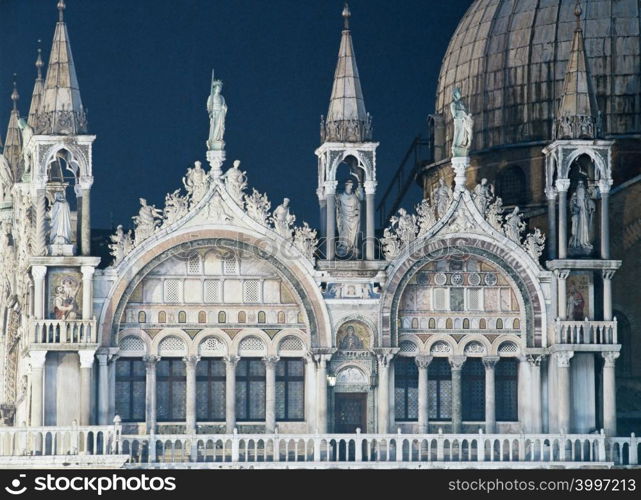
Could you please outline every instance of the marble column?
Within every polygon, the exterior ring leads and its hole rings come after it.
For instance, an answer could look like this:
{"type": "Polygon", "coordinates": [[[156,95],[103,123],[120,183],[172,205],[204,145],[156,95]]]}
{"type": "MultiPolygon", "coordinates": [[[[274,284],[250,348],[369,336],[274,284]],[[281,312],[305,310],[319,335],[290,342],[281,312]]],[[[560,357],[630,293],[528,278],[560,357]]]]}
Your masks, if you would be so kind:
{"type": "Polygon", "coordinates": [[[96,269],[92,266],[81,266],[82,278],[82,296],[83,300],[82,311],[82,320],[88,320],[92,319],[93,313],[93,296],[92,292],[93,284],[93,276],[96,269]]]}
{"type": "Polygon", "coordinates": [[[531,433],[543,433],[542,408],[542,392],[541,369],[541,364],[544,358],[542,355],[528,355],[527,359],[530,365],[529,369],[530,373],[531,403],[532,406],[531,411],[531,433]]]}
{"type": "Polygon", "coordinates": [[[31,374],[30,372],[31,381],[31,414],[30,423],[31,427],[39,427],[43,425],[43,412],[44,390],[44,368],[46,360],[47,351],[29,351],[31,374]]]}
{"type": "Polygon", "coordinates": [[[305,381],[305,420],[307,423],[308,432],[313,433],[316,428],[316,412],[317,390],[317,386],[314,357],[311,353],[306,353],[304,360],[305,360],[305,367],[304,371],[305,381]]]}
{"type": "Polygon", "coordinates": [[[47,252],[47,239],[46,206],[45,189],[37,189],[36,196],[34,201],[35,209],[36,228],[32,245],[32,251],[34,256],[45,256],[47,252]]]}
{"type": "Polygon", "coordinates": [[[500,357],[496,356],[485,356],[482,360],[485,370],[485,425],[487,434],[492,434],[496,432],[496,408],[495,385],[495,365],[500,361],[500,357]]]}
{"type": "Polygon", "coordinates": [[[386,352],[377,352],[378,368],[378,397],[377,401],[378,419],[378,433],[382,434],[386,434],[390,432],[389,426],[390,418],[389,414],[390,408],[390,399],[389,394],[390,378],[389,376],[390,364],[393,358],[393,354],[386,352]]]}
{"type": "Polygon", "coordinates": [[[375,181],[365,181],[364,185],[366,196],[366,244],[365,248],[366,252],[366,260],[375,260],[375,245],[376,241],[375,236],[375,195],[377,184],[375,181]]]}
{"type": "Polygon", "coordinates": [[[603,369],[603,423],[606,436],[617,436],[616,394],[616,384],[615,367],[616,359],[620,356],[620,352],[602,352],[602,356],[604,360],[603,369]]]}
{"type": "Polygon", "coordinates": [[[92,379],[92,374],[95,356],[95,351],[82,350],[78,352],[80,359],[80,415],[79,422],[81,426],[91,425],[92,379]]]}
{"type": "Polygon", "coordinates": [[[428,368],[433,358],[432,356],[422,355],[414,357],[418,370],[418,419],[419,433],[424,434],[428,434],[429,424],[428,385],[428,368]]]}
{"type": "Polygon", "coordinates": [[[558,307],[557,316],[562,320],[567,320],[567,299],[567,291],[566,287],[567,283],[567,279],[571,271],[565,270],[556,270],[555,274],[557,278],[557,283],[558,307]]]}
{"type": "Polygon", "coordinates": [[[567,231],[567,194],[570,184],[569,179],[559,179],[555,182],[559,197],[559,246],[558,259],[567,259],[567,246],[568,242],[567,231]]]}
{"type": "Polygon", "coordinates": [[[44,284],[47,271],[47,266],[32,266],[31,271],[34,283],[34,315],[35,319],[45,319],[45,288],[44,284]]]}
{"type": "Polygon", "coordinates": [[[241,357],[237,356],[227,356],[224,358],[226,367],[226,434],[232,434],[236,426],[236,366],[241,357]]]}
{"type": "Polygon", "coordinates": [[[326,228],[327,232],[326,243],[326,260],[334,260],[335,256],[336,224],[336,211],[335,198],[337,183],[336,181],[325,183],[326,203],[326,228]]]}
{"type": "Polygon", "coordinates": [[[266,410],[265,427],[266,433],[274,433],[276,429],[276,365],[280,358],[277,356],[268,356],[263,359],[266,369],[266,410]]]}
{"type": "Polygon", "coordinates": [[[95,356],[98,360],[98,376],[99,380],[98,395],[98,425],[110,425],[109,410],[110,397],[109,384],[109,372],[108,361],[109,357],[108,353],[101,352],[95,356]]]}
{"type": "Polygon", "coordinates": [[[557,398],[556,402],[558,409],[558,432],[563,432],[568,433],[572,431],[571,426],[571,405],[570,407],[571,395],[570,366],[570,361],[574,354],[572,351],[559,351],[554,354],[556,359],[557,367],[557,398]]]}
{"type": "Polygon", "coordinates": [[[328,432],[328,414],[327,379],[327,364],[331,356],[326,354],[316,354],[317,368],[317,433],[324,434],[328,432]]]}
{"type": "Polygon", "coordinates": [[[184,358],[186,373],[186,432],[189,434],[197,434],[197,401],[196,378],[196,373],[197,363],[201,360],[199,356],[192,355],[184,358]]]}
{"type": "Polygon", "coordinates": [[[161,357],[158,356],[145,356],[143,359],[146,366],[146,433],[156,432],[156,366],[161,357]]]}
{"type": "Polygon", "coordinates": [[[613,321],[612,295],[612,281],[615,271],[611,270],[602,270],[603,284],[603,313],[605,321],[613,321]]]}
{"type": "Polygon", "coordinates": [[[518,421],[523,432],[528,432],[532,425],[531,420],[532,409],[531,405],[532,401],[530,372],[529,368],[529,364],[526,356],[522,355],[517,358],[519,362],[518,367],[517,392],[517,403],[518,421]]]}
{"type": "Polygon", "coordinates": [[[554,260],[557,256],[557,232],[556,199],[557,193],[554,187],[546,188],[546,193],[548,208],[548,229],[546,234],[548,239],[548,260],[554,260]]]}
{"type": "Polygon", "coordinates": [[[461,433],[462,427],[462,385],[461,374],[463,366],[466,360],[466,356],[453,356],[448,359],[451,369],[452,391],[452,409],[451,413],[452,425],[452,433],[456,434],[461,433]]]}
{"type": "Polygon", "coordinates": [[[82,202],[82,210],[81,233],[81,253],[83,256],[87,256],[91,255],[91,244],[90,199],[90,189],[83,189],[82,202]]]}
{"type": "Polygon", "coordinates": [[[609,207],[609,198],[610,186],[607,181],[603,180],[599,182],[599,189],[601,196],[601,252],[601,258],[605,260],[610,259],[610,250],[609,207]]]}
{"type": "Polygon", "coordinates": [[[115,397],[116,393],[116,365],[119,355],[115,354],[110,355],[109,370],[109,375],[110,379],[109,384],[109,415],[110,419],[116,416],[115,397]]]}

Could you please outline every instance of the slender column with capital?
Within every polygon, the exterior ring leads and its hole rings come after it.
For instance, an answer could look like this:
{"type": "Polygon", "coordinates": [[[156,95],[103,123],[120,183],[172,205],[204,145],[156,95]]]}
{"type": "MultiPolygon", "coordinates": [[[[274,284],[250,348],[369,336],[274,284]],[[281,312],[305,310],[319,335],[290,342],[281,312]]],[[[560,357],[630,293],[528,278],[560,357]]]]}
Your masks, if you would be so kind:
{"type": "Polygon", "coordinates": [[[313,433],[316,427],[316,414],[315,409],[317,398],[317,386],[314,357],[312,353],[308,352],[305,356],[305,367],[304,371],[305,381],[305,417],[308,427],[308,432],[313,433]]]}
{"type": "Polygon", "coordinates": [[[531,432],[536,434],[541,433],[543,429],[542,414],[541,387],[541,364],[544,358],[542,355],[528,355],[527,359],[530,365],[530,375],[531,381],[530,385],[531,389],[531,432]]]}
{"type": "Polygon", "coordinates": [[[45,189],[38,189],[36,195],[36,199],[34,200],[35,210],[36,227],[32,245],[32,251],[34,256],[45,256],[47,253],[47,234],[46,211],[45,189]]]}
{"type": "Polygon", "coordinates": [[[554,354],[557,364],[557,393],[558,419],[558,432],[571,432],[571,424],[570,403],[571,399],[570,372],[570,361],[574,354],[572,351],[559,351],[554,354]]]}
{"type": "Polygon", "coordinates": [[[108,353],[101,352],[95,356],[98,360],[98,376],[99,380],[98,397],[98,421],[99,425],[110,425],[109,410],[110,395],[109,386],[109,372],[108,361],[109,357],[108,353]]]}
{"type": "Polygon", "coordinates": [[[93,313],[93,298],[92,289],[93,285],[92,281],[95,270],[94,266],[82,266],[81,270],[82,272],[82,295],[83,299],[82,316],[83,320],[91,320],[93,313]]]}
{"type": "Polygon", "coordinates": [[[156,366],[161,357],[157,356],[145,356],[143,359],[146,366],[146,429],[147,433],[156,432],[156,366]]]}
{"type": "Polygon", "coordinates": [[[29,354],[31,370],[31,415],[30,422],[32,427],[39,427],[43,425],[43,419],[44,377],[44,368],[46,360],[47,351],[30,351],[29,354]]]}
{"type": "Polygon", "coordinates": [[[331,354],[320,353],[314,355],[316,362],[317,370],[317,374],[316,378],[317,382],[317,403],[316,432],[322,434],[327,433],[328,429],[328,404],[327,369],[327,364],[331,358],[331,354]]]}
{"type": "Polygon", "coordinates": [[[266,371],[266,425],[265,423],[266,433],[274,433],[276,428],[276,365],[280,358],[277,356],[269,356],[262,359],[265,363],[266,371]]]}
{"type": "Polygon", "coordinates": [[[451,368],[452,390],[452,409],[451,413],[452,423],[452,433],[460,433],[462,428],[462,388],[461,373],[464,363],[466,360],[465,356],[453,356],[448,359],[451,368]]]}
{"type": "Polygon", "coordinates": [[[556,259],[557,253],[557,246],[556,201],[556,191],[554,187],[546,188],[546,192],[548,207],[548,229],[547,233],[548,243],[548,258],[552,260],[556,259]]]}
{"type": "Polygon", "coordinates": [[[44,283],[47,270],[47,266],[32,266],[31,271],[34,283],[34,315],[35,319],[45,319],[45,292],[44,283]]]}
{"type": "Polygon", "coordinates": [[[385,434],[389,432],[389,379],[389,372],[390,364],[393,358],[393,354],[386,352],[377,353],[379,375],[378,373],[378,433],[385,434]]]}
{"type": "Polygon", "coordinates": [[[81,254],[88,257],[91,253],[91,234],[90,211],[90,189],[83,189],[82,198],[82,207],[81,214],[82,212],[81,233],[81,254]]]}
{"type": "Polygon", "coordinates": [[[365,181],[364,185],[366,194],[366,260],[375,260],[375,195],[377,183],[374,181],[365,181]]]}
{"type": "Polygon", "coordinates": [[[326,245],[326,260],[334,260],[335,256],[336,217],[336,212],[335,197],[337,182],[327,182],[325,187],[326,199],[326,212],[327,220],[326,226],[327,232],[326,245]]]}
{"type": "Polygon", "coordinates": [[[566,281],[569,275],[569,270],[556,270],[555,274],[557,278],[558,304],[558,311],[557,315],[561,320],[565,320],[570,318],[567,318],[567,296],[566,281]]]}
{"type": "Polygon", "coordinates": [[[567,245],[568,241],[567,234],[567,193],[570,183],[569,179],[558,179],[556,182],[556,187],[558,192],[559,198],[559,259],[567,259],[567,245]]]}
{"type": "Polygon", "coordinates": [[[604,180],[599,182],[599,189],[601,196],[601,258],[606,260],[610,259],[610,241],[609,218],[609,196],[610,186],[608,182],[604,180]]]}
{"type": "Polygon", "coordinates": [[[611,270],[603,270],[602,274],[603,280],[603,312],[605,321],[613,321],[612,295],[612,281],[615,271],[611,270]]]}
{"type": "Polygon", "coordinates": [[[496,432],[496,408],[495,385],[495,365],[500,361],[500,357],[496,356],[487,356],[482,359],[485,370],[485,416],[486,434],[492,434],[496,432]]]}
{"type": "Polygon", "coordinates": [[[116,354],[112,354],[110,357],[109,368],[109,408],[108,412],[110,421],[116,414],[115,402],[116,388],[116,363],[119,357],[120,356],[116,354]]]}
{"type": "Polygon", "coordinates": [[[241,357],[237,356],[227,356],[224,358],[226,367],[226,431],[228,434],[232,434],[236,426],[236,409],[235,405],[236,399],[236,366],[241,357]]]}
{"type": "Polygon", "coordinates": [[[197,431],[196,424],[197,403],[196,398],[196,367],[201,357],[191,355],[182,359],[184,360],[186,369],[186,430],[188,434],[196,434],[197,431]]]}
{"type": "Polygon", "coordinates": [[[429,424],[428,401],[428,368],[433,358],[432,356],[421,355],[415,357],[415,362],[418,368],[418,415],[419,433],[425,434],[428,433],[429,424]]]}
{"type": "Polygon", "coordinates": [[[95,355],[95,351],[83,350],[78,352],[80,359],[80,417],[79,421],[81,426],[86,426],[91,424],[91,398],[92,394],[91,387],[92,387],[91,380],[95,355]]]}
{"type": "Polygon", "coordinates": [[[603,417],[604,429],[606,436],[617,436],[616,400],[616,388],[615,363],[620,354],[619,352],[602,352],[602,356],[604,360],[603,371],[603,417]]]}

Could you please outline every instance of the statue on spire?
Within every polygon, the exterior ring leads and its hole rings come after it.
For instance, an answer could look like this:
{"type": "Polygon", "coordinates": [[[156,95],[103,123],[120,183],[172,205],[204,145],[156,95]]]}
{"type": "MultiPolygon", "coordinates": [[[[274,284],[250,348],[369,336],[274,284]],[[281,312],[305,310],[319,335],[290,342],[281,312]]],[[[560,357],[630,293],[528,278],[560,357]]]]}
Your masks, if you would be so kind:
{"type": "Polygon", "coordinates": [[[222,80],[216,80],[212,70],[212,78],[211,93],[207,104],[210,120],[210,131],[207,143],[208,150],[213,151],[219,151],[224,149],[225,122],[228,109],[224,98],[221,93],[223,85],[222,80]]]}
{"type": "Polygon", "coordinates": [[[470,113],[468,113],[462,99],[461,89],[455,88],[453,94],[453,101],[451,104],[451,112],[454,123],[454,131],[452,147],[452,157],[468,157],[471,146],[474,121],[470,113]]]}

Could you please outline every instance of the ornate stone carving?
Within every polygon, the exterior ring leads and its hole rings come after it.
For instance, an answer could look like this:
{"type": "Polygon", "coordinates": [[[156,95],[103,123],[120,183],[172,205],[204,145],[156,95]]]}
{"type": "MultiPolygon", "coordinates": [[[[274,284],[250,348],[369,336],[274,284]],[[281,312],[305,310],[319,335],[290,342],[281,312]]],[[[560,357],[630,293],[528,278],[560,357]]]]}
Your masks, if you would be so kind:
{"type": "Polygon", "coordinates": [[[486,370],[493,370],[498,362],[501,358],[498,356],[486,356],[482,358],[482,362],[486,370]]]}
{"type": "Polygon", "coordinates": [[[433,356],[425,355],[419,355],[414,358],[415,363],[419,370],[422,369],[427,369],[432,361],[433,360],[433,356]]]}
{"type": "Polygon", "coordinates": [[[596,206],[584,184],[583,181],[579,181],[577,187],[570,200],[569,207],[569,212],[571,216],[571,235],[569,241],[569,248],[571,252],[581,254],[586,254],[591,252],[593,248],[591,241],[591,234],[594,214],[596,210],[596,206]]]}
{"type": "Polygon", "coordinates": [[[616,361],[620,356],[620,352],[609,351],[607,352],[603,352],[601,353],[604,360],[605,367],[612,368],[616,367],[615,366],[616,361]]]}
{"type": "Polygon", "coordinates": [[[293,225],[297,218],[291,213],[289,208],[290,200],[285,198],[282,204],[278,206],[272,215],[271,221],[274,225],[275,231],[288,241],[292,239],[293,225]]]}
{"type": "Polygon", "coordinates": [[[137,216],[133,217],[133,219],[135,226],[135,245],[137,246],[153,235],[153,234],[160,225],[161,221],[161,211],[153,205],[148,205],[146,199],[140,198],[141,207],[137,216]]]}
{"type": "Polygon", "coordinates": [[[193,168],[189,168],[185,177],[183,177],[183,183],[190,199],[190,209],[196,205],[204,198],[209,188],[210,181],[208,175],[203,169],[201,161],[196,161],[193,168]]]}
{"type": "Polygon", "coordinates": [[[336,247],[337,255],[342,258],[350,256],[354,257],[358,257],[358,250],[357,241],[360,228],[360,219],[361,203],[364,199],[364,194],[363,189],[360,185],[354,192],[354,183],[351,179],[346,181],[345,185],[344,192],[336,196],[336,217],[338,233],[338,239],[336,247]]]}
{"type": "Polygon", "coordinates": [[[318,246],[317,231],[310,228],[308,224],[305,221],[303,227],[297,227],[294,231],[294,244],[299,251],[308,259],[313,260],[316,250],[318,246]]]}
{"type": "Polygon", "coordinates": [[[4,156],[0,153],[0,203],[7,202],[11,202],[11,192],[13,185],[14,181],[14,177],[13,172],[8,162],[4,156]]]}
{"type": "Polygon", "coordinates": [[[475,188],[472,197],[475,204],[482,216],[485,217],[488,211],[488,209],[492,201],[495,198],[494,193],[494,189],[493,185],[489,184],[486,178],[483,178],[479,184],[475,188]]]}
{"type": "Polygon", "coordinates": [[[384,231],[383,237],[381,241],[382,246],[384,255],[387,261],[392,261],[399,255],[401,250],[400,241],[396,235],[391,228],[385,228],[384,231]]]}
{"type": "Polygon", "coordinates": [[[434,209],[427,200],[424,200],[416,206],[417,221],[419,229],[419,232],[416,238],[420,238],[426,235],[429,230],[437,223],[436,214],[434,209]]]}
{"type": "Polygon", "coordinates": [[[471,115],[467,111],[462,99],[461,89],[455,88],[453,92],[453,101],[450,106],[451,113],[453,118],[454,126],[454,130],[452,144],[452,157],[468,157],[472,142],[474,121],[471,115]]]}
{"type": "Polygon", "coordinates": [[[538,261],[542,254],[544,249],[545,243],[545,236],[537,227],[534,232],[527,235],[524,244],[525,249],[532,258],[536,261],[538,261]]]}
{"type": "Polygon", "coordinates": [[[133,240],[131,231],[125,233],[122,225],[119,225],[116,230],[115,234],[110,236],[111,244],[109,245],[110,253],[114,258],[114,265],[118,265],[131,251],[133,248],[133,240]]]}
{"type": "Polygon", "coordinates": [[[466,356],[453,356],[449,358],[448,359],[449,363],[452,371],[453,370],[454,371],[461,370],[466,360],[466,356]]]}
{"type": "Polygon", "coordinates": [[[231,221],[232,217],[226,212],[221,196],[216,192],[213,196],[208,206],[208,215],[210,219],[214,222],[219,223],[226,223],[231,221]]]}
{"type": "Polygon", "coordinates": [[[522,219],[523,219],[523,215],[520,211],[519,207],[515,207],[513,211],[506,217],[504,227],[504,232],[507,237],[517,243],[521,244],[521,234],[526,226],[522,219]]]}
{"type": "Polygon", "coordinates": [[[211,92],[207,103],[207,107],[210,119],[210,127],[209,138],[207,142],[207,146],[209,150],[220,150],[224,149],[224,138],[226,117],[228,110],[225,100],[221,93],[223,85],[222,81],[216,80],[212,70],[212,77],[211,92]]]}
{"type": "Polygon", "coordinates": [[[229,194],[238,204],[242,206],[242,201],[244,197],[244,192],[247,186],[247,179],[246,172],[240,170],[240,161],[236,160],[233,164],[233,167],[227,170],[227,171],[223,176],[226,189],[229,194]]]}
{"type": "Polygon", "coordinates": [[[169,226],[175,223],[187,214],[189,209],[189,200],[180,194],[180,188],[172,193],[166,195],[165,200],[165,206],[163,212],[164,221],[163,225],[169,226]]]}
{"type": "Polygon", "coordinates": [[[574,351],[560,351],[555,353],[556,360],[558,368],[569,368],[571,359],[574,355],[574,351]]]}
{"type": "Polygon", "coordinates": [[[434,190],[432,194],[432,202],[435,208],[437,220],[443,218],[446,213],[452,199],[453,193],[451,187],[447,185],[445,179],[441,176],[438,186],[434,190]]]}
{"type": "Polygon", "coordinates": [[[271,207],[271,203],[268,199],[267,195],[260,193],[254,188],[251,196],[245,195],[245,205],[247,213],[253,220],[264,226],[269,227],[268,223],[269,215],[271,207]]]}

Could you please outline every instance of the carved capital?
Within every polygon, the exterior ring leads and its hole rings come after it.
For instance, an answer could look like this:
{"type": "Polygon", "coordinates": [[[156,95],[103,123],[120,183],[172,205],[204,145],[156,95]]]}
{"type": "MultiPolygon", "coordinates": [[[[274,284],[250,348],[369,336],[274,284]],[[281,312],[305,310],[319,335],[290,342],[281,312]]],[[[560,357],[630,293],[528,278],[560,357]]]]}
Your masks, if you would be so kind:
{"type": "Polygon", "coordinates": [[[92,368],[95,360],[95,351],[87,350],[81,350],[78,352],[80,360],[80,367],[83,368],[88,369],[92,368]]]}
{"type": "Polygon", "coordinates": [[[526,358],[529,364],[533,367],[540,367],[545,357],[545,355],[526,355],[526,358]]]}
{"type": "Polygon", "coordinates": [[[143,356],[143,360],[148,370],[153,369],[155,369],[155,366],[160,359],[161,359],[160,356],[151,355],[143,356]]]}
{"type": "Polygon", "coordinates": [[[574,351],[562,351],[555,353],[556,360],[558,368],[569,368],[571,359],[574,355],[574,351]]]}
{"type": "Polygon", "coordinates": [[[603,279],[606,280],[612,280],[616,272],[616,270],[603,270],[602,273],[603,279]]]}
{"type": "Polygon", "coordinates": [[[337,190],[338,182],[336,181],[326,181],[324,184],[325,194],[328,195],[335,195],[337,190]]]}
{"type": "Polygon", "coordinates": [[[109,355],[106,353],[99,353],[101,354],[96,354],[96,357],[98,361],[99,366],[103,367],[107,366],[109,359],[109,355]]]}
{"type": "Polygon", "coordinates": [[[30,364],[32,369],[43,369],[46,359],[47,351],[33,350],[29,354],[30,360],[30,364]]]}
{"type": "Polygon", "coordinates": [[[378,361],[379,368],[388,368],[395,354],[394,350],[388,349],[381,349],[376,352],[376,356],[378,361]]]}
{"type": "Polygon", "coordinates": [[[546,198],[549,200],[555,200],[558,194],[556,189],[554,186],[550,186],[545,189],[546,198]]]}
{"type": "Polygon", "coordinates": [[[433,356],[425,355],[419,355],[414,358],[416,364],[419,369],[427,369],[432,361],[433,360],[433,356]]]}
{"type": "Polygon", "coordinates": [[[190,368],[195,369],[196,365],[200,361],[201,357],[196,355],[191,355],[183,358],[183,360],[188,368],[190,368]]]}
{"type": "Polygon", "coordinates": [[[95,268],[92,266],[82,266],[81,269],[83,280],[90,280],[92,279],[95,272],[95,268]]]}
{"type": "Polygon", "coordinates": [[[498,362],[502,359],[498,356],[486,356],[481,359],[486,370],[493,370],[498,362]]]}
{"type": "Polygon", "coordinates": [[[453,356],[448,358],[448,361],[452,370],[455,371],[460,371],[462,368],[467,358],[464,356],[453,356]]]}
{"type": "Polygon", "coordinates": [[[365,193],[368,195],[373,195],[376,193],[377,183],[376,181],[365,181],[364,184],[365,193]]]}
{"type": "Polygon", "coordinates": [[[47,273],[47,266],[32,266],[31,268],[31,272],[34,279],[34,281],[43,280],[45,277],[47,273]]]}
{"type": "Polygon", "coordinates": [[[559,192],[567,193],[568,190],[570,186],[570,180],[568,179],[557,179],[555,184],[556,188],[559,192]]]}
{"type": "Polygon", "coordinates": [[[237,364],[240,360],[240,356],[234,355],[228,355],[230,356],[226,356],[223,358],[225,363],[227,367],[235,368],[237,364]]]}
{"type": "Polygon", "coordinates": [[[267,369],[275,369],[276,365],[280,359],[280,357],[276,356],[267,356],[263,358],[263,360],[267,369]]]}
{"type": "Polygon", "coordinates": [[[603,180],[599,180],[597,184],[602,197],[603,195],[607,196],[609,194],[611,186],[614,182],[610,179],[601,179],[603,180]]]}
{"type": "Polygon", "coordinates": [[[604,366],[608,368],[614,368],[615,366],[616,361],[619,357],[620,356],[620,352],[610,351],[606,352],[601,353],[604,360],[604,366]]]}
{"type": "Polygon", "coordinates": [[[562,280],[566,280],[569,276],[570,274],[570,270],[564,270],[555,270],[554,272],[558,279],[562,280]]]}

